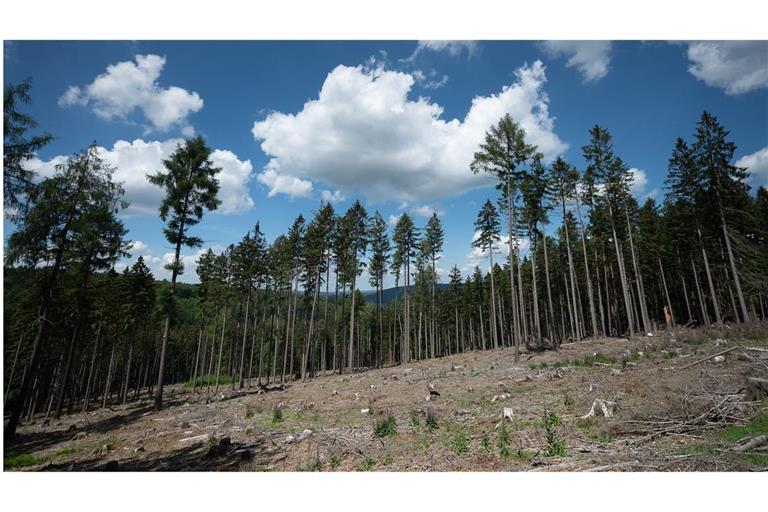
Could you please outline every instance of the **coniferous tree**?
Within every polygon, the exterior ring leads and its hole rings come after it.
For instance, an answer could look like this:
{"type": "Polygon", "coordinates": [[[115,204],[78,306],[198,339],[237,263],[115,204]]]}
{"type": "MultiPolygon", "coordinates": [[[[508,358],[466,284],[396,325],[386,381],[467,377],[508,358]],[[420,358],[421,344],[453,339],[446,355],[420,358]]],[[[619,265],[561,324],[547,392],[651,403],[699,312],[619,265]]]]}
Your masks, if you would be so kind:
{"type": "MultiPolygon", "coordinates": [[[[221,202],[217,197],[219,186],[216,176],[221,169],[214,166],[210,159],[211,151],[201,136],[197,136],[178,146],[173,154],[163,162],[166,172],[160,171],[148,176],[149,181],[165,190],[165,195],[159,210],[161,219],[167,224],[163,231],[166,239],[175,246],[174,259],[167,267],[171,272],[171,284],[169,301],[173,301],[177,278],[183,271],[180,255],[182,246],[195,248],[202,245],[202,239],[189,235],[189,229],[201,220],[206,210],[215,210],[221,202]]],[[[155,410],[162,409],[165,361],[171,325],[171,304],[168,303],[162,336],[157,385],[155,393],[155,410]]]]}
{"type": "Polygon", "coordinates": [[[28,115],[18,110],[19,103],[27,104],[31,102],[30,90],[31,86],[31,80],[27,79],[17,84],[7,84],[4,89],[4,141],[3,146],[4,174],[3,186],[4,202],[6,216],[11,220],[17,221],[23,215],[27,201],[27,196],[34,185],[35,171],[28,167],[28,161],[34,157],[37,151],[44,147],[52,140],[53,136],[47,133],[31,136],[26,133],[31,129],[37,127],[36,121],[28,115]]]}
{"type": "Polygon", "coordinates": [[[371,256],[368,267],[370,277],[369,284],[374,287],[376,291],[378,336],[376,352],[374,356],[374,362],[377,367],[381,367],[381,356],[384,336],[383,333],[384,325],[382,313],[382,292],[384,285],[384,278],[389,262],[391,247],[389,237],[387,231],[387,224],[377,210],[371,219],[369,226],[369,237],[371,248],[371,256]]]}
{"type": "Polygon", "coordinates": [[[493,273],[493,254],[497,247],[497,243],[500,239],[500,222],[497,210],[490,200],[486,200],[483,206],[479,212],[475,224],[475,228],[478,234],[477,238],[472,242],[472,246],[480,249],[483,253],[487,252],[489,260],[490,288],[490,305],[489,314],[491,334],[491,338],[494,348],[498,348],[495,288],[493,273]]]}
{"type": "Polygon", "coordinates": [[[515,280],[514,273],[517,257],[514,241],[517,230],[517,218],[515,210],[516,194],[522,174],[520,167],[526,163],[536,152],[536,147],[525,142],[525,131],[507,114],[499,120],[497,125],[493,126],[486,132],[484,141],[476,153],[470,166],[473,173],[485,172],[495,176],[505,194],[510,248],[509,255],[510,287],[513,327],[510,331],[515,333],[515,361],[519,359],[520,330],[517,320],[521,313],[522,305],[518,305],[518,297],[515,293],[515,280]]]}
{"type": "Polygon", "coordinates": [[[13,439],[26,400],[33,374],[37,371],[40,354],[45,353],[47,329],[50,324],[49,315],[53,306],[60,278],[67,265],[75,241],[82,242],[84,235],[98,218],[113,230],[113,236],[120,238],[124,232],[120,223],[114,220],[114,216],[125,204],[121,199],[123,189],[112,181],[113,168],[103,163],[94,144],[88,149],[76,154],[64,163],[57,166],[55,175],[31,190],[29,197],[29,208],[17,230],[9,237],[6,255],[6,265],[21,264],[29,268],[42,267],[41,296],[35,337],[31,348],[26,371],[18,391],[17,400],[5,429],[5,439],[13,439]]]}

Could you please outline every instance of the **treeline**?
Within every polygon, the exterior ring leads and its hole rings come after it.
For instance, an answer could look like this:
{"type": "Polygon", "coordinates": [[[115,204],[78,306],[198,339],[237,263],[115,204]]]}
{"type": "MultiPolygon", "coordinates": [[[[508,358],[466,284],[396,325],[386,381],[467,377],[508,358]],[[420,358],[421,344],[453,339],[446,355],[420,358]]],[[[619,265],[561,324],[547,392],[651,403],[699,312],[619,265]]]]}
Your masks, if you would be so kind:
{"type": "Polygon", "coordinates": [[[328,372],[345,372],[504,346],[539,350],[590,337],[644,334],[664,326],[765,320],[768,304],[768,193],[763,187],[751,196],[744,171],[731,163],[736,148],[719,122],[705,111],[689,141],[679,138],[672,148],[663,203],[648,198],[641,206],[631,194],[632,174],[614,150],[610,133],[595,125],[582,151],[587,165],[580,171],[560,157],[549,165],[509,115],[490,127],[467,172],[490,173],[498,180],[498,201],[487,200],[478,213],[473,244],[488,257],[488,273],[477,267],[467,276],[455,265],[449,272],[447,286],[439,286],[438,264],[443,248],[443,225],[436,214],[419,228],[405,212],[391,231],[379,212],[369,213],[358,200],[343,213],[324,202],[309,220],[299,215],[284,235],[266,241],[258,223],[222,253],[205,252],[196,264],[200,285],[177,284],[182,273],[181,248],[203,245],[189,230],[219,204],[217,173],[203,138],[187,139],[149,180],[166,192],[159,214],[166,223],[164,234],[175,249],[170,281],[157,282],[141,257],[120,272],[116,267],[131,248],[118,214],[125,206],[120,185],[112,181],[113,170],[100,160],[94,145],[61,163],[54,176],[35,183],[25,164],[50,137],[26,135],[35,122],[17,111],[17,102],[28,100],[28,82],[5,90],[6,153],[4,157],[5,207],[17,225],[6,246],[5,321],[6,409],[12,411],[4,433],[11,438],[19,421],[39,413],[54,415],[154,396],[157,409],[163,406],[163,384],[185,382],[195,392],[218,392],[224,387],[239,389],[313,377],[328,372]],[[394,280],[398,298],[383,304],[384,279],[394,280]],[[376,289],[376,302],[364,301],[360,287],[376,289]],[[501,234],[511,234],[512,245],[503,246],[501,234]],[[359,282],[367,267],[368,283],[359,282]]]}

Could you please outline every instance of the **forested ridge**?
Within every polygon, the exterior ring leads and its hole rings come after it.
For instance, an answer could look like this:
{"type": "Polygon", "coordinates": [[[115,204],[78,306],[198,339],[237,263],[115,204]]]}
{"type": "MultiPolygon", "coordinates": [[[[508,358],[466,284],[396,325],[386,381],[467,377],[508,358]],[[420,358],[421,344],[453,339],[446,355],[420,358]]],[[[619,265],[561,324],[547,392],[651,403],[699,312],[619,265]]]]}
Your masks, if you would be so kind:
{"type": "Polygon", "coordinates": [[[595,125],[585,136],[583,170],[560,158],[549,163],[525,138],[525,131],[508,115],[489,128],[467,172],[486,173],[497,179],[497,191],[479,208],[473,245],[487,255],[489,273],[476,267],[467,275],[454,265],[445,281],[436,274],[444,239],[442,220],[435,214],[421,227],[405,212],[391,230],[379,212],[370,212],[357,200],[346,212],[322,202],[310,220],[299,214],[284,234],[267,241],[258,224],[244,229],[242,240],[217,254],[209,250],[197,262],[198,285],[180,284],[182,247],[202,247],[194,227],[219,205],[217,172],[203,137],[186,139],[160,169],[146,169],[150,181],[165,192],[159,214],[165,223],[164,236],[175,249],[170,281],[157,281],[141,256],[121,270],[131,248],[130,235],[119,218],[125,204],[121,185],[112,181],[113,169],[100,159],[94,142],[59,165],[54,176],[37,180],[27,162],[51,140],[49,134],[31,136],[37,125],[19,109],[29,98],[29,81],[4,89],[4,211],[17,227],[5,243],[4,320],[6,438],[12,438],[18,423],[39,413],[55,416],[153,396],[157,410],[163,408],[163,386],[187,382],[194,394],[266,386],[332,372],[343,373],[478,350],[513,347],[516,352],[555,349],[562,343],[596,337],[644,335],[663,328],[766,321],[768,317],[768,190],[750,190],[746,170],[733,165],[736,146],[725,127],[708,111],[691,121],[691,132],[671,142],[664,198],[639,201],[629,192],[633,177],[608,129],[595,125]],[[395,300],[384,300],[386,275],[395,281],[395,300]],[[503,251],[501,236],[511,234],[512,250],[503,251]],[[374,289],[373,300],[366,300],[360,289],[374,289]],[[369,282],[359,279],[366,268],[369,282]]]}

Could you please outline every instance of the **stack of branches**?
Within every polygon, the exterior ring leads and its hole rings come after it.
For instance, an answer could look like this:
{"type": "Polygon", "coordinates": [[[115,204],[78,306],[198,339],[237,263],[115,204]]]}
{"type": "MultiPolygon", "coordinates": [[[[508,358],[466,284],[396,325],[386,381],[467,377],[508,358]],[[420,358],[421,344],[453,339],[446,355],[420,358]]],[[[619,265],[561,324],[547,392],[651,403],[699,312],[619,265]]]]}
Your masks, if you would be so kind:
{"type": "MultiPolygon", "coordinates": [[[[634,434],[642,436],[633,440],[629,443],[634,446],[651,441],[659,437],[669,435],[689,435],[694,432],[700,432],[706,430],[725,427],[730,425],[746,423],[750,419],[749,403],[743,402],[741,395],[737,394],[728,394],[724,396],[719,394],[700,395],[692,398],[699,406],[696,413],[689,412],[691,407],[686,407],[686,414],[670,417],[651,416],[647,419],[624,420],[623,434],[634,434]]],[[[691,401],[691,397],[686,395],[684,401],[691,401]]]]}

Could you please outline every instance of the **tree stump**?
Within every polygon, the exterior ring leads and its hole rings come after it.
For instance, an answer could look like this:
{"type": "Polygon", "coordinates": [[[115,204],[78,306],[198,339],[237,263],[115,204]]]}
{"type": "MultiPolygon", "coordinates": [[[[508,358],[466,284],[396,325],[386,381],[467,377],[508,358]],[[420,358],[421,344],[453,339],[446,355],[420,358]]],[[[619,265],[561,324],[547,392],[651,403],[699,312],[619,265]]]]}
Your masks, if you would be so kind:
{"type": "Polygon", "coordinates": [[[759,401],[768,397],[768,379],[755,377],[746,377],[746,399],[750,401],[759,401]]]}

